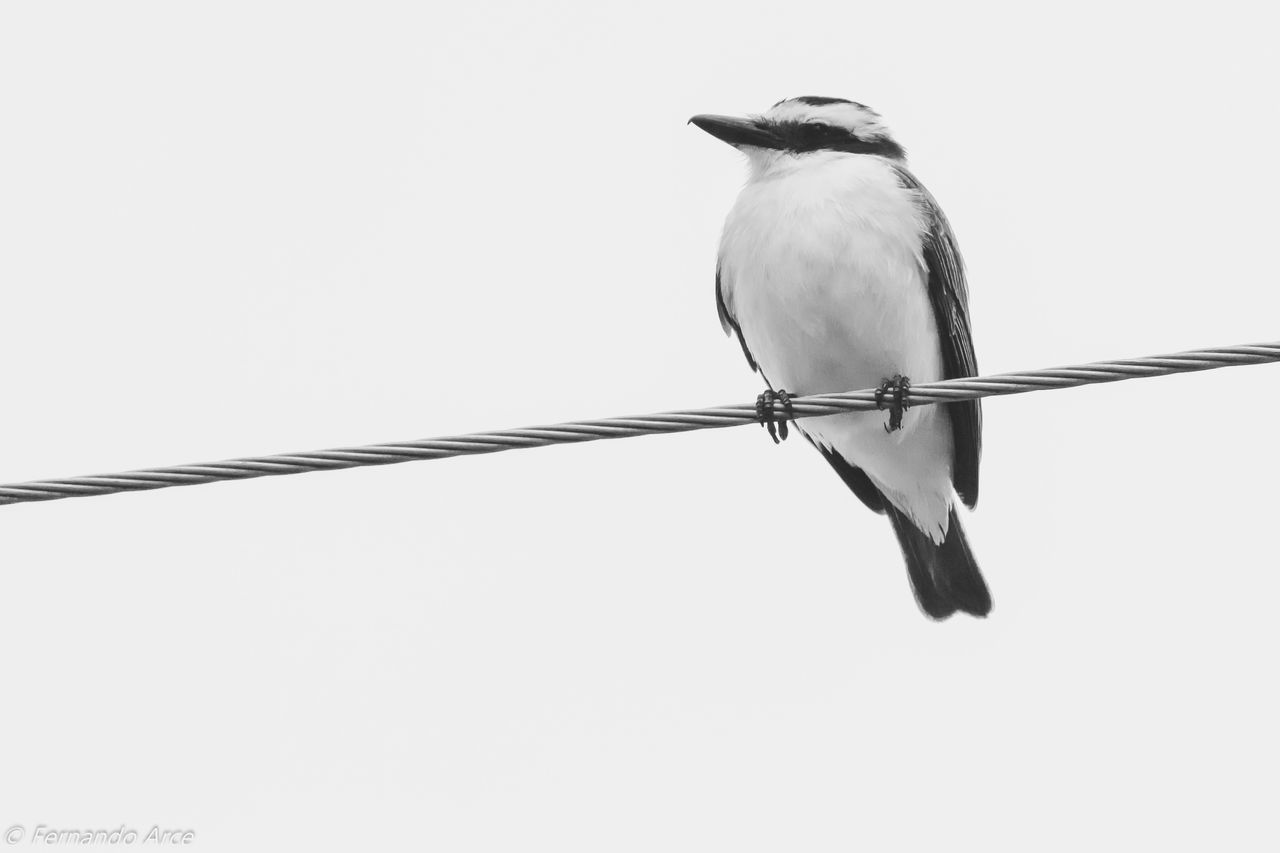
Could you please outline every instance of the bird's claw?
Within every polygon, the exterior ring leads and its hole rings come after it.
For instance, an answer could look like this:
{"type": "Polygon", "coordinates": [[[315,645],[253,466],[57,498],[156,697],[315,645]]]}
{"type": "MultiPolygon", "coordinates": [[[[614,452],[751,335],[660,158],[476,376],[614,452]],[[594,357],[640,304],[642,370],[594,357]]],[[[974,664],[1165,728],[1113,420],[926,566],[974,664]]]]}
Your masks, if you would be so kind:
{"type": "Polygon", "coordinates": [[[901,375],[895,375],[891,378],[883,380],[875,393],[875,401],[878,409],[888,409],[890,413],[888,423],[884,426],[886,433],[891,433],[902,428],[903,413],[909,408],[906,400],[910,385],[909,379],[901,375]],[[886,402],[886,396],[891,398],[886,402]]]}
{"type": "Polygon", "coordinates": [[[768,390],[758,396],[756,404],[756,416],[762,427],[766,427],[775,444],[787,439],[789,434],[788,421],[793,419],[793,410],[790,394],[783,389],[776,392],[768,390]],[[783,417],[779,418],[775,409],[775,404],[781,404],[783,417]]]}

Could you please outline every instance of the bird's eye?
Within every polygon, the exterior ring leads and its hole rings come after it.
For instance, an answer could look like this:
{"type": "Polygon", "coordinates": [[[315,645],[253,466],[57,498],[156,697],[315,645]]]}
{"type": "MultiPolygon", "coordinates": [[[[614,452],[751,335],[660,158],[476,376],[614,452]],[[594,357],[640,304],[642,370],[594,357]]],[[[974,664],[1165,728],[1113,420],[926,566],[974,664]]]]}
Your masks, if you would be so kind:
{"type": "Polygon", "coordinates": [[[828,132],[832,130],[832,126],[828,124],[820,122],[810,122],[806,124],[806,128],[810,133],[819,134],[828,132]]]}

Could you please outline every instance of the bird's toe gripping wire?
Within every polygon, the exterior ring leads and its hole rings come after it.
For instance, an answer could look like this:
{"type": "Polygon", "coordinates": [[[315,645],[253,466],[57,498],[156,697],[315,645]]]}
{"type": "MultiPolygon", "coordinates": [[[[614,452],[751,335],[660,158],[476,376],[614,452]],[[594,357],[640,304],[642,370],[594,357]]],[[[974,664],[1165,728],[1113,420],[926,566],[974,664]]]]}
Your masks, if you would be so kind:
{"type": "Polygon", "coordinates": [[[908,408],[907,397],[910,387],[909,378],[901,375],[895,375],[891,378],[883,380],[875,393],[875,400],[878,410],[889,409],[889,422],[885,426],[886,433],[891,433],[901,428],[903,415],[908,408]]]}
{"type": "Polygon", "coordinates": [[[787,439],[789,434],[788,421],[794,420],[794,414],[791,395],[784,390],[777,391],[767,390],[758,396],[756,403],[756,416],[762,427],[766,427],[775,444],[787,439]],[[783,417],[779,418],[776,407],[780,403],[783,417]]]}

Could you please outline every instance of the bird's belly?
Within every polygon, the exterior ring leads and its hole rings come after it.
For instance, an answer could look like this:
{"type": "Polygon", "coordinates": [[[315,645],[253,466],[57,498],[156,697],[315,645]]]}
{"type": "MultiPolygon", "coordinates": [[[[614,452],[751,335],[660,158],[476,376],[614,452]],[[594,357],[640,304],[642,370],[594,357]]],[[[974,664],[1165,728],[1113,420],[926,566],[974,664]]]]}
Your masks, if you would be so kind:
{"type": "MultiPolygon", "coordinates": [[[[875,388],[885,379],[901,374],[917,384],[943,378],[941,351],[921,257],[919,224],[914,210],[896,208],[889,193],[867,195],[865,182],[859,204],[784,205],[778,196],[748,195],[727,224],[720,260],[724,298],[747,347],[771,387],[798,395],[875,388]]],[[[951,502],[951,434],[946,414],[935,405],[911,410],[896,433],[885,433],[883,413],[859,413],[804,419],[797,425],[815,441],[866,472],[879,489],[938,543],[945,537],[951,502]]]]}
{"type": "Polygon", "coordinates": [[[868,253],[869,261],[848,256],[833,264],[830,259],[803,257],[799,252],[785,249],[735,273],[732,296],[739,325],[748,346],[770,385],[793,393],[806,394],[854,390],[877,386],[885,379],[901,373],[915,382],[933,381],[943,376],[936,325],[921,272],[907,249],[896,258],[881,251],[868,253]]]}

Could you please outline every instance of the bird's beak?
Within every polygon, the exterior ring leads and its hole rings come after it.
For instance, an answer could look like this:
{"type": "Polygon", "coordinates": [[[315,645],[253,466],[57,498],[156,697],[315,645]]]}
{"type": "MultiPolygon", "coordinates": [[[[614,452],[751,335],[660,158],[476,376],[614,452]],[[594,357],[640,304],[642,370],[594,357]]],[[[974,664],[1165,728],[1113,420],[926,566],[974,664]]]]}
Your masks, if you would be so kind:
{"type": "Polygon", "coordinates": [[[748,146],[766,148],[776,148],[781,146],[781,142],[777,134],[766,123],[748,119],[716,115],[695,115],[688,121],[717,138],[735,147],[748,146]]]}

